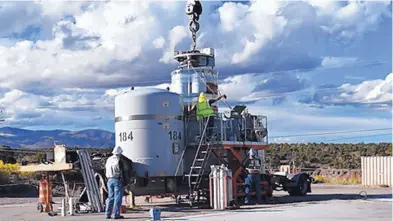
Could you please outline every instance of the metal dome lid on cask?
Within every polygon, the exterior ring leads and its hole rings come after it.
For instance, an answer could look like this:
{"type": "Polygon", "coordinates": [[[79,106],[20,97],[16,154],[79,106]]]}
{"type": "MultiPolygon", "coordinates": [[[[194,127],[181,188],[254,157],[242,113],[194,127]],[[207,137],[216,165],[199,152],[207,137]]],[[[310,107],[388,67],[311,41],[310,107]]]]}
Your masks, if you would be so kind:
{"type": "Polygon", "coordinates": [[[171,90],[183,96],[184,105],[189,107],[196,103],[198,97],[201,92],[203,92],[209,97],[207,98],[212,98],[216,96],[218,92],[218,82],[217,71],[213,69],[215,65],[214,48],[206,48],[201,50],[189,51],[176,51],[174,57],[179,63],[178,69],[177,69],[171,73],[171,90]]]}
{"type": "Polygon", "coordinates": [[[116,145],[123,147],[123,155],[132,160],[137,176],[174,176],[180,157],[181,152],[184,147],[183,135],[184,131],[184,124],[182,120],[183,112],[181,95],[163,89],[145,88],[137,88],[120,95],[115,98],[115,119],[116,145]]]}

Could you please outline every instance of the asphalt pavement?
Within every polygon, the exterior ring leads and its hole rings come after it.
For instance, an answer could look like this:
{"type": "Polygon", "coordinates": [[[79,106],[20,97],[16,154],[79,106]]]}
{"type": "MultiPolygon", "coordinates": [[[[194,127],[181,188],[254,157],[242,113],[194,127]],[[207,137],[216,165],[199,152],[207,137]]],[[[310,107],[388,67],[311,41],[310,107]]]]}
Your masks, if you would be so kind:
{"type": "Polygon", "coordinates": [[[333,200],[331,201],[325,201],[300,203],[270,208],[248,209],[226,212],[219,212],[201,216],[192,216],[170,219],[168,220],[217,221],[259,221],[263,220],[286,221],[292,220],[311,221],[332,221],[336,220],[377,221],[392,221],[392,201],[360,200],[333,200]]]}
{"type": "MultiPolygon", "coordinates": [[[[313,185],[313,193],[303,197],[290,197],[286,192],[275,192],[272,200],[260,205],[244,206],[237,210],[225,211],[214,211],[210,209],[198,209],[185,207],[181,207],[174,205],[170,198],[159,199],[154,198],[152,203],[144,203],[142,198],[137,199],[137,204],[144,209],[139,210],[129,211],[123,214],[127,220],[148,220],[150,216],[148,210],[152,207],[160,207],[162,210],[161,214],[162,220],[182,220],[229,221],[233,220],[240,221],[267,220],[281,221],[288,220],[315,221],[334,220],[379,220],[383,221],[392,220],[392,188],[368,188],[357,186],[313,185]]],[[[45,220],[94,221],[105,220],[103,213],[85,214],[78,214],[74,216],[59,216],[51,217],[44,213],[37,212],[37,198],[0,198],[0,221],[38,221],[45,220]]],[[[57,210],[59,205],[54,205],[57,210]]]]}

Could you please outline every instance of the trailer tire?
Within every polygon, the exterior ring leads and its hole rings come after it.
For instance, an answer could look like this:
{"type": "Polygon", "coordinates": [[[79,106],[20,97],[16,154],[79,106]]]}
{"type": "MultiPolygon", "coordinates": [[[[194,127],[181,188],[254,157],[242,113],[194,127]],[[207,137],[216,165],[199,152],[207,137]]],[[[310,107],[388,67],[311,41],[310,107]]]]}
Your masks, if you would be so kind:
{"type": "Polygon", "coordinates": [[[273,197],[273,190],[271,188],[271,186],[267,192],[267,197],[269,198],[273,197]]]}
{"type": "Polygon", "coordinates": [[[41,213],[42,213],[44,209],[42,204],[38,204],[37,206],[37,210],[41,213]]]}
{"type": "Polygon", "coordinates": [[[307,194],[309,186],[307,177],[303,175],[299,179],[297,187],[291,188],[288,191],[289,195],[292,196],[305,196],[307,194]]]}

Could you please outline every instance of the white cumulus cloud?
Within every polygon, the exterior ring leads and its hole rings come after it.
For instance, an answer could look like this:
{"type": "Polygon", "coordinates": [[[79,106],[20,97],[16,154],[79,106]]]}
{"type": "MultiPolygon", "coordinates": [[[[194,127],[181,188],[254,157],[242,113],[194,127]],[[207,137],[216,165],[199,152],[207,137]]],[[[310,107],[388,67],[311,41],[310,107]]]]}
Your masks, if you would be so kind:
{"type": "MultiPolygon", "coordinates": [[[[154,87],[168,88],[169,74],[176,67],[172,50],[188,50],[191,44],[191,37],[187,26],[188,18],[184,12],[185,1],[142,1],[69,2],[61,1],[48,3],[44,1],[22,2],[0,2],[0,105],[6,117],[6,125],[21,126],[46,126],[55,124],[59,127],[66,125],[77,128],[98,126],[98,120],[113,120],[113,97],[135,84],[144,85],[161,84],[154,87]]],[[[254,0],[249,2],[202,2],[204,8],[200,20],[201,28],[198,33],[197,44],[202,47],[212,47],[216,49],[216,65],[225,71],[226,78],[221,81],[220,89],[234,102],[259,102],[273,93],[285,98],[285,93],[301,90],[313,83],[303,76],[293,73],[279,73],[286,70],[350,66],[362,59],[356,54],[344,51],[357,47],[355,41],[363,36],[380,30],[380,24],[391,18],[391,4],[386,1],[373,1],[365,2],[351,1],[347,4],[336,1],[264,1],[254,0]],[[280,71],[277,75],[260,74],[269,71],[280,71]]],[[[386,79],[374,80],[368,79],[360,84],[340,84],[340,93],[326,95],[318,101],[331,104],[344,103],[387,103],[391,97],[391,73],[386,79]]]]}
{"type": "Polygon", "coordinates": [[[385,79],[369,80],[363,81],[362,83],[354,85],[347,83],[335,88],[334,87],[325,89],[315,93],[312,99],[305,102],[326,105],[363,105],[375,107],[380,108],[386,108],[391,110],[392,98],[392,83],[393,73],[389,73],[385,79]]]}

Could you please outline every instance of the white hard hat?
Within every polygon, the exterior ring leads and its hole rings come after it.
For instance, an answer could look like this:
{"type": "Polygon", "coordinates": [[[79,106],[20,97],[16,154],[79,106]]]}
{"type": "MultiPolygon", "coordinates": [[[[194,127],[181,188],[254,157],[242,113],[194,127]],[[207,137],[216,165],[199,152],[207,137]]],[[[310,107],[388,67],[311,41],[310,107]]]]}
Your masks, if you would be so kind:
{"type": "Polygon", "coordinates": [[[249,159],[250,158],[252,158],[256,156],[256,151],[254,149],[250,149],[248,152],[249,159]]]}
{"type": "Polygon", "coordinates": [[[119,146],[115,146],[112,152],[112,153],[116,155],[120,155],[123,151],[121,147],[119,146]]]}

